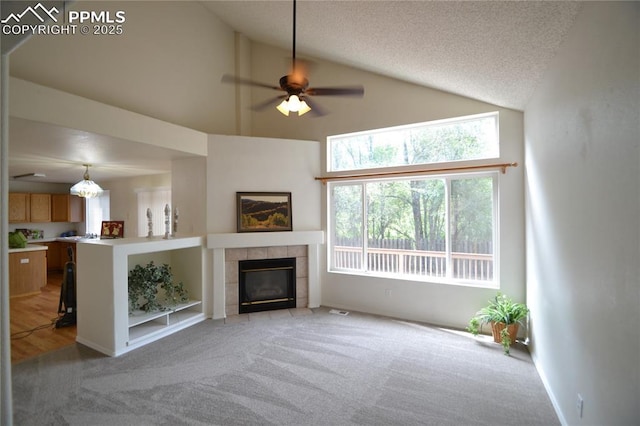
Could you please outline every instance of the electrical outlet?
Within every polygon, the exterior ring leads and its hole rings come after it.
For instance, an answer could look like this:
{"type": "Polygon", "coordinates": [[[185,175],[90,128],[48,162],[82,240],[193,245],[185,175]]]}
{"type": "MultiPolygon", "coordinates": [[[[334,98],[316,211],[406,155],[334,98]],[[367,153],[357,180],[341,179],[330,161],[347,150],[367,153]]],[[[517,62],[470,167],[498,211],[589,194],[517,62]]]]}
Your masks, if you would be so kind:
{"type": "Polygon", "coordinates": [[[392,292],[391,289],[385,289],[385,296],[390,296],[392,292]]]}
{"type": "Polygon", "coordinates": [[[579,418],[582,418],[583,414],[583,410],[584,402],[582,397],[579,393],[577,396],[576,404],[576,408],[579,418]]]}

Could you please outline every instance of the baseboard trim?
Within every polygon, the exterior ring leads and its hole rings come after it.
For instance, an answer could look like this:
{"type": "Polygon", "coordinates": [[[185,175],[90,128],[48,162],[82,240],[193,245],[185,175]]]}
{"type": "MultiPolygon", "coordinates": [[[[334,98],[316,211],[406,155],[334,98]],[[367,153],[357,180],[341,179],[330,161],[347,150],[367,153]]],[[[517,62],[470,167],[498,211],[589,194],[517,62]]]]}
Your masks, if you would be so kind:
{"type": "Polygon", "coordinates": [[[564,426],[568,426],[569,424],[566,420],[563,414],[557,399],[554,394],[546,375],[537,357],[534,352],[529,351],[534,365],[542,382],[545,389],[549,397],[560,422],[564,426]]]}

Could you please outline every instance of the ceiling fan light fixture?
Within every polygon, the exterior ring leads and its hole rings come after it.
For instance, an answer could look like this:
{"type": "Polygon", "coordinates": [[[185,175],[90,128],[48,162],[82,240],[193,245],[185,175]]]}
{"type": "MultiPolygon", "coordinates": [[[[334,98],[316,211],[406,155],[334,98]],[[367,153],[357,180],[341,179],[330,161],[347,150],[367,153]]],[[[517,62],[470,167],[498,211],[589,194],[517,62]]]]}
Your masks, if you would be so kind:
{"type": "Polygon", "coordinates": [[[280,111],[283,115],[288,116],[289,116],[288,100],[286,99],[285,99],[276,107],[278,111],[280,111]]]}
{"type": "Polygon", "coordinates": [[[88,169],[90,165],[88,164],[83,164],[86,168],[83,176],[83,180],[77,183],[70,188],[70,194],[85,198],[91,198],[99,196],[103,193],[103,189],[90,178],[88,169]]]}
{"type": "Polygon", "coordinates": [[[304,101],[306,100],[301,100],[299,109],[298,114],[300,116],[310,111],[311,111],[311,107],[304,101]]]}
{"type": "Polygon", "coordinates": [[[288,106],[289,111],[292,112],[298,112],[300,109],[300,100],[298,96],[294,94],[289,97],[288,106]]]}
{"type": "Polygon", "coordinates": [[[291,95],[276,107],[284,116],[289,116],[290,112],[297,112],[299,117],[311,110],[309,106],[305,101],[300,99],[296,94],[291,95]]]}

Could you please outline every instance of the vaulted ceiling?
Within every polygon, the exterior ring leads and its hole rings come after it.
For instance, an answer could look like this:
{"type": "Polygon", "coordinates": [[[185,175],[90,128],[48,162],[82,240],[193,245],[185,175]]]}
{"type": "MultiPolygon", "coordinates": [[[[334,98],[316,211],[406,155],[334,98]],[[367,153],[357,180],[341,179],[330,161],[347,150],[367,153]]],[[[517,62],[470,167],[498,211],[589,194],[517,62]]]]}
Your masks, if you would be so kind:
{"type": "MultiPolygon", "coordinates": [[[[512,109],[523,110],[550,61],[563,41],[580,10],[581,2],[519,1],[334,1],[297,0],[297,54],[327,60],[512,109]]],[[[289,50],[292,44],[292,0],[237,1],[200,1],[203,5],[233,29],[251,40],[289,50]]],[[[14,144],[10,154],[10,175],[46,170],[52,176],[46,181],[69,182],[77,181],[83,172],[61,163],[54,166],[51,159],[62,154],[54,152],[51,144],[42,141],[40,146],[30,147],[40,132],[49,135],[48,139],[88,140],[87,135],[71,130],[17,121],[12,123],[11,138],[14,144]],[[46,154],[33,157],[32,152],[46,154]]],[[[170,160],[179,156],[179,152],[159,151],[152,159],[143,147],[130,149],[125,158],[109,157],[115,151],[94,147],[101,154],[100,162],[110,166],[93,172],[91,177],[104,179],[170,171],[170,160]]],[[[24,2],[3,2],[4,14],[9,3],[24,7],[24,2]]],[[[92,143],[99,144],[105,137],[96,135],[92,143]]],[[[9,45],[3,35],[3,49],[9,45]]],[[[122,141],[108,141],[115,145],[122,141]]]]}
{"type": "MultiPolygon", "coordinates": [[[[297,5],[296,51],[300,53],[332,61],[516,110],[523,110],[529,98],[574,21],[580,9],[580,2],[515,1],[334,1],[298,0],[297,5]]],[[[235,30],[252,40],[288,49],[292,46],[293,1],[202,1],[204,5],[235,30]]]]}

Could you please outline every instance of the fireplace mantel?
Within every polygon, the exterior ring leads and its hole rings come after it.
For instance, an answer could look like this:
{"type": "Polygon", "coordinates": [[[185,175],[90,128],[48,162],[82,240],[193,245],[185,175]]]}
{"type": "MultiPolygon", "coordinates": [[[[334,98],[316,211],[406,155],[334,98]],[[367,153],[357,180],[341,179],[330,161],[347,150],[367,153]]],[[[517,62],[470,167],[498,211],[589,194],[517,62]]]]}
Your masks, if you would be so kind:
{"type": "Polygon", "coordinates": [[[212,319],[221,319],[226,317],[225,298],[225,249],[240,248],[247,248],[306,245],[308,249],[308,306],[311,308],[320,306],[320,285],[319,281],[320,245],[324,243],[324,231],[288,231],[286,232],[263,232],[241,233],[216,233],[207,235],[207,248],[213,251],[213,294],[212,319]]]}
{"type": "Polygon", "coordinates": [[[324,231],[288,231],[286,232],[262,232],[240,233],[224,233],[208,234],[207,239],[207,247],[210,249],[225,248],[241,248],[294,245],[303,245],[322,244],[324,241],[324,231]]]}

